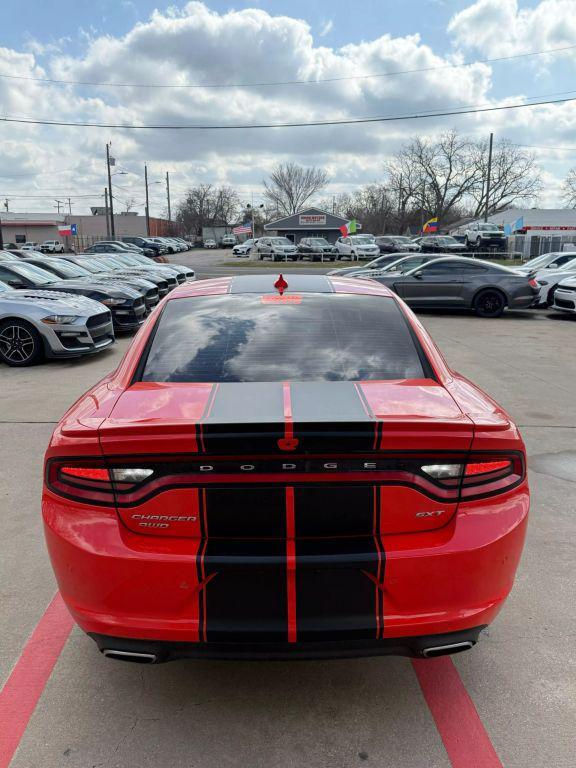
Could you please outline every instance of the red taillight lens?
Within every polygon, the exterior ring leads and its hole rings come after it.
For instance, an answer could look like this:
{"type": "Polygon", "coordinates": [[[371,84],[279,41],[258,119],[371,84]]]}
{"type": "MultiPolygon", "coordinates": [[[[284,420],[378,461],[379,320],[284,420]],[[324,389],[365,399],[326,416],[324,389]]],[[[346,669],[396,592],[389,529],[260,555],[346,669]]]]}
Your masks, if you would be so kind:
{"type": "Polygon", "coordinates": [[[539,286],[536,280],[532,278],[529,281],[528,280],[529,284],[532,288],[539,289],[539,286]]]}
{"type": "Polygon", "coordinates": [[[109,471],[104,462],[100,460],[77,460],[56,459],[49,461],[46,471],[46,484],[55,493],[61,496],[89,504],[106,505],[114,506],[115,500],[113,487],[109,471]]]}
{"type": "Polygon", "coordinates": [[[104,468],[90,467],[82,467],[62,466],[59,473],[78,478],[82,478],[99,481],[109,481],[110,477],[108,469],[104,468]]]}
{"type": "Polygon", "coordinates": [[[519,484],[524,479],[525,473],[524,459],[521,453],[508,455],[476,455],[472,454],[466,464],[460,492],[462,500],[489,496],[504,492],[519,484]]]}
{"type": "Polygon", "coordinates": [[[501,461],[490,461],[470,463],[466,465],[465,475],[468,476],[479,475],[509,468],[511,464],[510,460],[505,460],[501,461]]]}

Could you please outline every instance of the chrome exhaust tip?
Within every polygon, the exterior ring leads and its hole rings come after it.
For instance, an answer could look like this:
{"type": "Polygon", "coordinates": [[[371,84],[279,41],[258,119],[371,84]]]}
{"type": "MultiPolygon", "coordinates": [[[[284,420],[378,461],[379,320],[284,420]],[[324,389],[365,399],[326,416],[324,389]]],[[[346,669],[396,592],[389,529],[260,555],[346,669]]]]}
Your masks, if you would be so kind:
{"type": "Polygon", "coordinates": [[[105,657],[125,661],[142,664],[154,664],[157,660],[157,655],[153,653],[147,653],[127,651],[112,649],[103,649],[102,653],[105,657]]]}
{"type": "Polygon", "coordinates": [[[425,658],[431,658],[455,654],[471,649],[476,644],[471,641],[465,641],[456,643],[436,646],[432,646],[422,649],[422,656],[425,658]]]}

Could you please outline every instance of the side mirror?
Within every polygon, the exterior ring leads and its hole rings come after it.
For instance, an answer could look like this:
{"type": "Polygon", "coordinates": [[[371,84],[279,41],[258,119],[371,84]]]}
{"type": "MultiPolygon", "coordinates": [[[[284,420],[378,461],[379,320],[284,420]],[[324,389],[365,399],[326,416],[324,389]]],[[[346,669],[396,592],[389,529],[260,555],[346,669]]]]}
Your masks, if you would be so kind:
{"type": "Polygon", "coordinates": [[[559,267],[560,266],[556,263],[551,263],[553,264],[549,264],[547,268],[550,269],[558,269],[559,267]]]}
{"type": "Polygon", "coordinates": [[[19,279],[11,279],[7,281],[9,285],[15,288],[18,288],[25,287],[25,285],[23,281],[19,279]]]}
{"type": "Polygon", "coordinates": [[[413,273],[413,275],[412,276],[418,279],[421,279],[423,275],[423,272],[420,270],[416,271],[418,272],[413,273]]]}

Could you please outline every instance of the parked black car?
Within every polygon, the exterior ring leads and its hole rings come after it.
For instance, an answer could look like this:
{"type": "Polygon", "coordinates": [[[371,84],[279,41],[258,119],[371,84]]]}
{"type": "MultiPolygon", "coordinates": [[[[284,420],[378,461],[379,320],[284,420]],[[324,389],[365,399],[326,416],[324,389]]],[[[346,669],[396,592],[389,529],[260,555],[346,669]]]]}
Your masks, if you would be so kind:
{"type": "Polygon", "coordinates": [[[395,253],[391,254],[384,254],[363,265],[358,265],[332,270],[327,274],[333,275],[353,277],[358,273],[363,273],[369,270],[379,270],[404,257],[407,253],[395,253]]]}
{"type": "Polygon", "coordinates": [[[100,284],[105,288],[115,285],[122,287],[127,286],[139,291],[143,295],[148,313],[160,302],[158,287],[153,283],[144,279],[137,278],[132,281],[128,278],[123,279],[105,274],[98,275],[91,273],[82,266],[62,258],[47,258],[29,257],[24,262],[45,270],[62,279],[71,279],[85,281],[95,284],[100,284]]]}
{"type": "Polygon", "coordinates": [[[131,243],[143,249],[150,249],[154,254],[154,258],[164,257],[167,252],[167,248],[164,246],[158,243],[145,238],[133,236],[125,236],[121,239],[127,243],[131,243]]]}
{"type": "Polygon", "coordinates": [[[445,235],[424,236],[419,240],[419,244],[421,251],[426,252],[447,254],[452,253],[463,253],[467,251],[466,245],[462,242],[458,242],[454,237],[445,235]]]}
{"type": "Polygon", "coordinates": [[[107,274],[114,279],[120,280],[136,278],[142,279],[151,282],[157,286],[159,293],[161,299],[178,284],[176,277],[172,278],[162,277],[156,273],[152,274],[147,273],[143,270],[137,270],[123,267],[118,264],[115,264],[103,257],[99,259],[89,256],[69,258],[97,276],[96,279],[102,275],[107,274]]]}
{"type": "Polygon", "coordinates": [[[319,237],[311,237],[307,238],[302,238],[297,245],[298,253],[300,258],[308,257],[313,261],[320,261],[324,260],[335,261],[337,257],[337,251],[336,247],[330,244],[325,238],[319,237]]]}
{"type": "Polygon", "coordinates": [[[140,290],[147,289],[151,286],[158,289],[159,298],[163,298],[168,292],[168,285],[166,281],[162,281],[154,280],[134,274],[120,274],[98,259],[89,256],[85,257],[70,255],[65,255],[63,259],[79,267],[90,274],[95,281],[105,280],[126,284],[140,290]]]}
{"type": "Polygon", "coordinates": [[[481,260],[459,257],[447,257],[433,260],[404,274],[386,273],[370,277],[392,289],[412,308],[461,308],[474,310],[479,316],[491,318],[500,316],[506,307],[513,309],[525,309],[533,304],[539,292],[539,286],[533,278],[519,274],[511,269],[481,260]]]}
{"type": "Polygon", "coordinates": [[[420,251],[420,246],[407,236],[393,235],[380,235],[375,238],[376,243],[379,247],[381,253],[415,252],[420,251]]]}
{"type": "Polygon", "coordinates": [[[24,289],[29,288],[54,291],[85,296],[100,302],[111,311],[115,331],[129,331],[138,328],[144,320],[146,313],[145,301],[140,292],[127,286],[123,287],[115,286],[104,286],[100,283],[90,283],[83,280],[60,280],[54,274],[25,262],[1,262],[0,267],[0,280],[17,289],[24,289]]]}

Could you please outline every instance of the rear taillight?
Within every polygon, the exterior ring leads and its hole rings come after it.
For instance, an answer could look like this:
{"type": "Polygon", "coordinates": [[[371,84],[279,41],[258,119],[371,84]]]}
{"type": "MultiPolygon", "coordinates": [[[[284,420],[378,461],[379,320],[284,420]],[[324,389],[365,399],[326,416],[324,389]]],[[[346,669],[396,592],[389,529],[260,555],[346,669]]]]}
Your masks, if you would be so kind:
{"type": "Polygon", "coordinates": [[[497,494],[505,491],[521,482],[525,473],[523,458],[521,454],[513,454],[508,456],[471,454],[466,461],[461,463],[429,464],[422,465],[422,471],[441,485],[448,487],[460,486],[460,499],[468,499],[497,494]]]}
{"type": "Polygon", "coordinates": [[[530,278],[528,282],[531,287],[535,289],[539,289],[539,285],[537,281],[533,278],[530,278]]]}
{"type": "Polygon", "coordinates": [[[129,491],[148,478],[153,474],[153,469],[136,467],[108,468],[103,460],[78,460],[54,459],[49,461],[46,471],[46,481],[49,488],[59,495],[85,503],[103,505],[115,505],[115,490],[129,491]]]}

